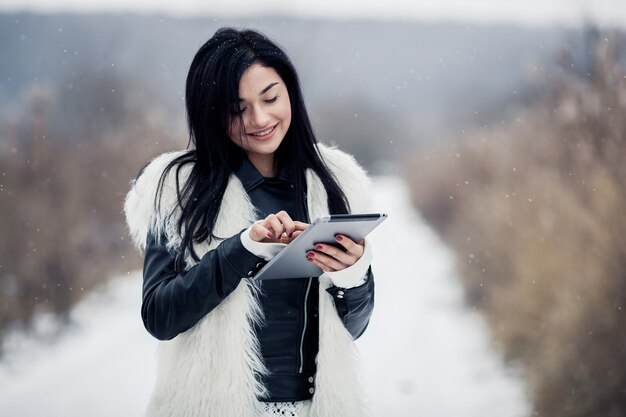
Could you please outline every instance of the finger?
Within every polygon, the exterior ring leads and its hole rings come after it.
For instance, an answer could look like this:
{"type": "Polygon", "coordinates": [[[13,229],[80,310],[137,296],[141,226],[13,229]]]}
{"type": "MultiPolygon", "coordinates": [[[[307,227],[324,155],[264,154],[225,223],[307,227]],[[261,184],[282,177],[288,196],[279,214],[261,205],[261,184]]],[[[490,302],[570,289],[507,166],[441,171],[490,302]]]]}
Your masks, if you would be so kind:
{"type": "Polygon", "coordinates": [[[356,243],[348,237],[344,235],[339,234],[335,236],[336,241],[345,248],[350,254],[355,256],[359,259],[363,254],[364,250],[363,246],[356,243]]]}
{"type": "Polygon", "coordinates": [[[311,258],[316,260],[330,268],[335,271],[345,269],[347,266],[336,259],[329,256],[320,252],[311,250],[307,252],[307,258],[311,258]]]}
{"type": "Polygon", "coordinates": [[[278,218],[273,214],[271,214],[265,218],[265,226],[272,229],[274,233],[274,236],[277,240],[284,231],[284,229],[281,223],[278,218]]]}
{"type": "Polygon", "coordinates": [[[294,221],[295,226],[295,230],[303,231],[307,229],[310,225],[310,224],[298,221],[294,221]]]}
{"type": "Polygon", "coordinates": [[[334,269],[323,263],[313,257],[307,257],[307,260],[312,263],[319,267],[321,269],[326,272],[334,272],[334,269]]]}
{"type": "Polygon", "coordinates": [[[358,259],[357,257],[342,250],[334,246],[326,244],[319,243],[315,245],[315,249],[318,251],[326,254],[344,264],[349,266],[354,264],[358,259]]]}
{"type": "Polygon", "coordinates": [[[289,237],[293,231],[294,231],[296,227],[294,222],[286,211],[285,212],[284,210],[277,213],[276,216],[283,226],[285,232],[289,237]]]}
{"type": "Polygon", "coordinates": [[[293,237],[288,237],[288,235],[284,233],[284,234],[281,235],[280,239],[280,243],[289,244],[293,239],[293,237]]]}
{"type": "Polygon", "coordinates": [[[282,243],[288,244],[296,238],[303,232],[301,231],[296,230],[296,231],[292,233],[291,237],[287,237],[286,235],[282,235],[280,241],[282,243]]]}
{"type": "Polygon", "coordinates": [[[249,234],[251,239],[255,241],[260,242],[267,239],[273,239],[273,235],[271,231],[262,225],[262,223],[254,223],[251,227],[249,234]]]}

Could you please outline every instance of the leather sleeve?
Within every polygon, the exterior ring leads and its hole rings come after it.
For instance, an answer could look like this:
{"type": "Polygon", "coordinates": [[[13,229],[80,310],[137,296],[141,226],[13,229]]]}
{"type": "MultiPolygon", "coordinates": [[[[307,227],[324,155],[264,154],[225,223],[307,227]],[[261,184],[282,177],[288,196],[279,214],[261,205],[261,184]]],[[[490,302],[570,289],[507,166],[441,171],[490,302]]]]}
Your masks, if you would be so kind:
{"type": "Polygon", "coordinates": [[[266,262],[247,251],[242,245],[238,234],[222,241],[217,248],[206,253],[199,263],[179,274],[175,273],[175,258],[165,247],[165,237],[158,245],[154,236],[149,233],[147,239],[143,270],[143,282],[141,314],[145,328],[158,340],[169,340],[192,327],[202,318],[223,301],[239,284],[242,278],[251,276],[266,262]]]}
{"type": "Polygon", "coordinates": [[[334,286],[329,287],[326,291],[332,295],[334,300],[336,309],[346,328],[355,340],[361,336],[367,327],[374,307],[374,279],[371,267],[367,270],[367,279],[365,283],[359,286],[347,289],[334,286]]]}

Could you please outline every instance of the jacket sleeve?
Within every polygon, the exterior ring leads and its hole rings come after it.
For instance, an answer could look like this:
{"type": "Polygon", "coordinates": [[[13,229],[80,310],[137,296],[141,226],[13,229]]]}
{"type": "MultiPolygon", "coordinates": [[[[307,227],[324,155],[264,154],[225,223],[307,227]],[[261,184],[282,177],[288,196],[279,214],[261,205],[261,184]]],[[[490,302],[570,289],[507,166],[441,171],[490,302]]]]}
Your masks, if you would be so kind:
{"type": "Polygon", "coordinates": [[[348,288],[343,288],[332,285],[325,291],[331,294],[334,300],[336,309],[346,328],[355,340],[361,336],[367,327],[374,307],[374,277],[370,267],[367,271],[367,277],[365,283],[356,287],[348,288]]]}
{"type": "Polygon", "coordinates": [[[214,249],[206,253],[198,264],[179,274],[175,272],[175,257],[165,247],[165,237],[161,238],[161,243],[157,244],[155,236],[148,232],[143,269],[143,282],[141,316],[145,327],[158,340],[169,340],[192,327],[236,289],[243,277],[251,276],[266,262],[261,258],[255,256],[244,248],[238,234],[224,240],[214,249]]]}

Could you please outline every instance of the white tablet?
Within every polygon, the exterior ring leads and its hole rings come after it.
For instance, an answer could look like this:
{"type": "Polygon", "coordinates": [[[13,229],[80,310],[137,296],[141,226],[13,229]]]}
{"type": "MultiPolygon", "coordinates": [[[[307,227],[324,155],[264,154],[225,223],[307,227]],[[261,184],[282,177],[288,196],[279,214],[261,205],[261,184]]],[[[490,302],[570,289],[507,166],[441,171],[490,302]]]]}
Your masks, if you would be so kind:
{"type": "Polygon", "coordinates": [[[362,214],[332,215],[318,218],[306,229],[263,267],[259,271],[253,278],[266,280],[273,279],[298,278],[318,277],[323,273],[321,269],[306,259],[306,251],[313,250],[316,243],[325,243],[344,249],[335,241],[335,235],[342,234],[357,242],[362,239],[371,231],[387,218],[387,214],[375,213],[377,214],[362,214]]]}

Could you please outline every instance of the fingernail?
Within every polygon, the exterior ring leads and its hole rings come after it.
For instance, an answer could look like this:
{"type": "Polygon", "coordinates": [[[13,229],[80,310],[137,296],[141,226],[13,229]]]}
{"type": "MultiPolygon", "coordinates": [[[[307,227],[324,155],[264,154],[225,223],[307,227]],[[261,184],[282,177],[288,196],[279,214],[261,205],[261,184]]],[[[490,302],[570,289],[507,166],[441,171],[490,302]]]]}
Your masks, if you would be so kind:
{"type": "Polygon", "coordinates": [[[319,245],[315,245],[315,248],[318,250],[322,250],[323,248],[322,246],[318,244],[319,245]]]}
{"type": "Polygon", "coordinates": [[[313,258],[307,257],[307,261],[312,262],[313,262],[313,258]]]}
{"type": "Polygon", "coordinates": [[[312,252],[307,252],[307,258],[311,258],[314,257],[314,253],[312,252]]]}
{"type": "Polygon", "coordinates": [[[336,235],[335,238],[337,241],[340,241],[344,238],[340,235],[336,235]]]}
{"type": "Polygon", "coordinates": [[[273,236],[271,232],[268,232],[267,235],[267,237],[271,239],[272,237],[273,239],[273,236]]]}

